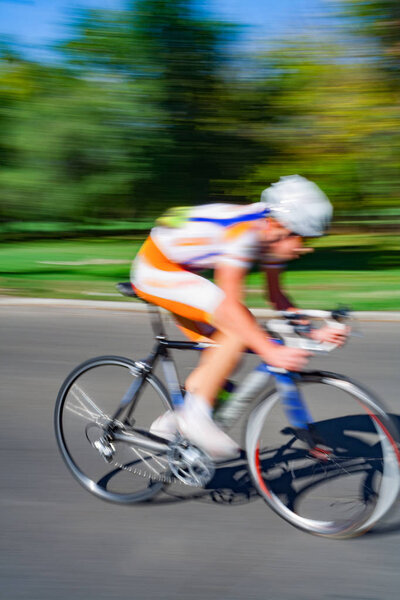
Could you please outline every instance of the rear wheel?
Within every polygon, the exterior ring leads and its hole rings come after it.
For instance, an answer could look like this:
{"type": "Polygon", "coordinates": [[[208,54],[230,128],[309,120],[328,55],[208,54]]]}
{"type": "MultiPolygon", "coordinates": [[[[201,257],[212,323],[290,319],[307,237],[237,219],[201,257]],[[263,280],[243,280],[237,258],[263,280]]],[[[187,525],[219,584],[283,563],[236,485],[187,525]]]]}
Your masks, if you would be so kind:
{"type": "Polygon", "coordinates": [[[64,460],[75,478],[90,492],[103,499],[119,503],[130,503],[147,500],[156,494],[171,478],[166,453],[155,452],[113,439],[113,431],[146,435],[152,422],[170,407],[169,398],[162,384],[151,374],[147,375],[139,394],[133,412],[129,413],[129,405],[116,421],[111,420],[130,385],[142,375],[133,361],[120,357],[99,357],[90,360],[77,367],[67,378],[60,390],[55,407],[55,429],[58,445],[64,460]]]}
{"type": "Polygon", "coordinates": [[[249,416],[246,433],[246,447],[251,476],[258,491],[267,503],[282,517],[295,526],[313,534],[335,538],[343,538],[361,534],[375,525],[389,510],[397,499],[400,487],[400,457],[397,440],[397,432],[391,420],[375,398],[368,392],[344,377],[323,372],[319,373],[300,374],[298,381],[298,389],[313,418],[312,434],[317,441],[316,448],[311,448],[304,436],[289,425],[277,391],[270,392],[255,408],[249,416]]]}

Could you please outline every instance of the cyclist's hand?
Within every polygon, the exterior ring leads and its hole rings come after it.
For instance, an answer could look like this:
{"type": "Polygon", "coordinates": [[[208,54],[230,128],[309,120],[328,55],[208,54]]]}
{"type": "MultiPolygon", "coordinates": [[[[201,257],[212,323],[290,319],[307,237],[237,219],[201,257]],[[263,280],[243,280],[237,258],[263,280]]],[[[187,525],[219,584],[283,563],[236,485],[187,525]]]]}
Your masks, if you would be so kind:
{"type": "Polygon", "coordinates": [[[267,364],[273,367],[282,368],[291,371],[300,371],[305,367],[311,354],[311,353],[303,349],[293,348],[282,346],[276,346],[271,352],[269,356],[265,357],[267,364]]]}
{"type": "Polygon", "coordinates": [[[346,326],[333,327],[327,325],[319,329],[315,329],[310,333],[310,337],[314,340],[320,342],[326,342],[340,346],[344,345],[350,332],[350,327],[346,326]]]}

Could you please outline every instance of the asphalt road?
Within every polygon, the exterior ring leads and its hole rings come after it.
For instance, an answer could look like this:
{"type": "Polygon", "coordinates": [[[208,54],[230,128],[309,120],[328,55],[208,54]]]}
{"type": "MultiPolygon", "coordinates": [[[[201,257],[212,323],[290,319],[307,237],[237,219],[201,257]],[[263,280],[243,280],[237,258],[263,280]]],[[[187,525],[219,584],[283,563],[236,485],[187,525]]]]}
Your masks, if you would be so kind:
{"type": "MultiPolygon", "coordinates": [[[[208,496],[165,497],[154,503],[125,507],[104,503],[81,488],[70,475],[58,453],[53,432],[53,408],[58,388],[69,371],[79,362],[94,355],[115,354],[142,357],[150,346],[150,329],[145,315],[102,311],[1,307],[0,312],[1,349],[0,372],[1,389],[0,598],[7,600],[92,600],[112,599],[219,600],[302,600],[327,599],[388,600],[398,598],[400,583],[400,509],[374,531],[360,538],[344,541],[329,541],[302,533],[280,519],[258,498],[248,502],[216,503],[208,496]]],[[[394,414],[400,413],[400,324],[390,323],[362,324],[364,338],[354,338],[348,346],[326,358],[315,360],[314,365],[345,373],[361,381],[379,394],[394,414]]],[[[182,374],[188,373],[192,364],[186,353],[182,363],[182,374]]]]}

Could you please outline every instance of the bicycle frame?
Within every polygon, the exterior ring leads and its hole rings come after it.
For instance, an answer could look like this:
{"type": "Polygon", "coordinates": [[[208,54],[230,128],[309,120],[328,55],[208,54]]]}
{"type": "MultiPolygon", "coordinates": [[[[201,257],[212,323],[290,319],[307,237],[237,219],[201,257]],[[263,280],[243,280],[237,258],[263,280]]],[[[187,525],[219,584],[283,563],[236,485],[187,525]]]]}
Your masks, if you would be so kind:
{"type": "MultiPolygon", "coordinates": [[[[200,351],[213,345],[212,343],[199,343],[168,339],[164,327],[159,309],[154,305],[147,304],[154,334],[155,343],[149,355],[144,359],[135,361],[135,366],[139,375],[132,383],[124,395],[115,413],[112,417],[111,422],[117,421],[125,409],[130,405],[127,415],[128,420],[134,410],[142,388],[148,376],[153,372],[160,357],[165,377],[167,390],[174,409],[183,405],[183,397],[178,375],[174,360],[169,354],[169,350],[175,349],[180,350],[191,350],[200,351]]],[[[114,440],[130,443],[135,443],[137,446],[156,451],[166,451],[167,444],[158,442],[158,436],[146,432],[146,437],[152,439],[140,438],[122,431],[112,431],[112,426],[106,433],[111,434],[114,440]]]]}
{"type": "MultiPolygon", "coordinates": [[[[165,330],[161,315],[157,306],[148,304],[152,327],[154,334],[155,343],[149,355],[145,358],[134,363],[139,374],[138,378],[134,380],[124,395],[117,410],[112,418],[112,422],[117,421],[125,409],[130,405],[127,415],[128,421],[133,412],[140,395],[141,390],[147,378],[154,370],[160,357],[166,382],[166,386],[173,408],[178,410],[183,404],[184,400],[175,363],[168,350],[184,350],[201,351],[208,347],[213,346],[213,343],[202,342],[200,343],[168,339],[165,330]]],[[[302,400],[296,385],[296,374],[287,372],[283,373],[276,372],[262,362],[257,368],[265,371],[268,378],[273,377],[282,398],[282,402],[290,424],[294,427],[305,427],[313,420],[302,400]]],[[[156,451],[165,451],[166,444],[158,442],[158,437],[147,432],[146,436],[152,439],[143,439],[121,431],[114,431],[112,435],[115,440],[131,443],[156,451]]]]}

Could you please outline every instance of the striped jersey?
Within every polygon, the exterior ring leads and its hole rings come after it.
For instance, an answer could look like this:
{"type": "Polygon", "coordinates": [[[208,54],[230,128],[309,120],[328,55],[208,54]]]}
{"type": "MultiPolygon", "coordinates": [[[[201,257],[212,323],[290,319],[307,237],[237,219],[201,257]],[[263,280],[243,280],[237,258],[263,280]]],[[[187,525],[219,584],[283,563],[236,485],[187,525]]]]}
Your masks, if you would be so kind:
{"type": "Polygon", "coordinates": [[[269,213],[268,208],[261,202],[248,205],[238,205],[217,203],[191,207],[182,207],[171,209],[158,220],[156,225],[151,232],[151,237],[168,259],[180,265],[195,269],[213,268],[222,263],[240,267],[249,268],[251,264],[259,255],[261,242],[260,231],[267,226],[265,220],[269,213]]]}

